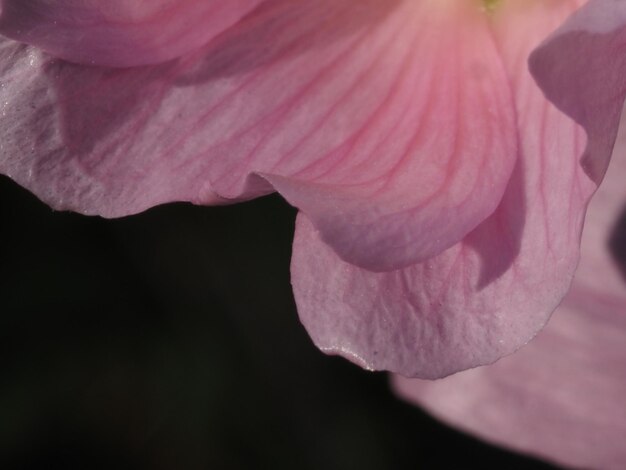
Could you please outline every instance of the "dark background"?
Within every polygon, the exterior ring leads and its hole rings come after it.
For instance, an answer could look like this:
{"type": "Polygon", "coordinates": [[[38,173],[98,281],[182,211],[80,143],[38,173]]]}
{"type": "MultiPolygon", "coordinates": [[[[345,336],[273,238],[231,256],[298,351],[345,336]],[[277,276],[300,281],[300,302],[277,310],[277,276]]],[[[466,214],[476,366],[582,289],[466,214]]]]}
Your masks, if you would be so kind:
{"type": "Polygon", "coordinates": [[[420,410],[394,398],[388,388],[386,374],[366,372],[344,360],[323,355],[312,344],[298,320],[289,284],[289,263],[295,213],[278,195],[235,206],[206,208],[180,204],[159,207],[137,216],[114,220],[54,212],[3,176],[0,188],[0,469],[232,469],[241,468],[294,469],[547,469],[552,467],[487,445],[441,425],[420,410]]]}

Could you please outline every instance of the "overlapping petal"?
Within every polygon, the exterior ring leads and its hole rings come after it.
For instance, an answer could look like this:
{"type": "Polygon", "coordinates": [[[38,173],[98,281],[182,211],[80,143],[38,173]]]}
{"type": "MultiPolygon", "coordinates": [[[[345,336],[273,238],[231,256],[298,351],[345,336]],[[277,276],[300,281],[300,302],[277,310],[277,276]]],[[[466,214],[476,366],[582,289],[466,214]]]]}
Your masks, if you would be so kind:
{"type": "Polygon", "coordinates": [[[578,162],[585,147],[585,138],[581,128],[547,101],[526,69],[526,59],[533,48],[577,6],[575,2],[545,2],[520,0],[503,3],[494,16],[494,32],[515,93],[515,108],[519,133],[519,160],[507,190],[497,211],[460,243],[426,262],[389,273],[372,273],[344,262],[328,249],[305,216],[299,216],[292,265],[292,281],[301,319],[317,345],[328,352],[343,355],[369,368],[393,370],[408,376],[436,378],[467,368],[492,362],[522,346],[538,332],[568,290],[577,261],[579,239],[586,203],[596,187],[578,162]]]}
{"type": "Polygon", "coordinates": [[[626,3],[621,0],[591,0],[548,38],[531,56],[529,62],[532,72],[549,99],[586,129],[589,136],[589,142],[583,161],[586,171],[598,183],[604,174],[614,144],[626,91],[626,3]]]}
{"type": "Polygon", "coordinates": [[[0,0],[0,34],[38,47],[58,57],[83,64],[114,66],[131,66],[158,63],[180,56],[201,46],[242,18],[264,0],[33,0],[0,0]]]}
{"type": "Polygon", "coordinates": [[[125,215],[174,199],[199,203],[237,201],[265,194],[277,188],[289,201],[304,211],[320,230],[323,238],[344,259],[372,270],[394,269],[431,256],[459,241],[497,208],[517,157],[517,141],[510,86],[480,2],[394,0],[385,2],[376,0],[270,0],[205,47],[176,61],[156,66],[119,70],[71,65],[9,41],[1,44],[3,122],[0,168],[56,208],[113,216],[125,215]]]}
{"type": "Polygon", "coordinates": [[[527,452],[575,468],[620,469],[626,467],[626,452],[623,437],[626,433],[626,347],[626,279],[622,270],[626,267],[626,257],[621,257],[619,266],[610,251],[615,242],[619,242],[622,255],[626,234],[626,187],[623,180],[626,175],[626,140],[622,140],[605,179],[590,206],[583,238],[582,259],[571,291],[543,331],[526,347],[493,365],[463,372],[439,381],[431,382],[394,377],[395,390],[403,397],[424,407],[443,420],[492,442],[518,451],[527,452]]]}

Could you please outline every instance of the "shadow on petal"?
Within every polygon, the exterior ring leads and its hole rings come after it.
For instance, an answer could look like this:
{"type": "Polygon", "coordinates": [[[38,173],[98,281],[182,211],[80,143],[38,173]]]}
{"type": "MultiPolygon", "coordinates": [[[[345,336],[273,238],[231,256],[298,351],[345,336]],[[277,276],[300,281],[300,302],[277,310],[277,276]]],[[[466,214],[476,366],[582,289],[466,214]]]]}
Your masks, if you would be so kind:
{"type": "Polygon", "coordinates": [[[482,262],[481,272],[477,290],[482,290],[501,276],[506,273],[516,259],[521,249],[521,241],[526,220],[526,206],[524,178],[524,163],[522,159],[518,159],[504,196],[500,205],[494,214],[487,219],[465,238],[464,242],[478,252],[482,262]],[[495,234],[500,234],[496,238],[495,234]]]}
{"type": "Polygon", "coordinates": [[[386,17],[402,4],[404,0],[394,0],[383,2],[376,0],[303,0],[297,3],[290,0],[271,0],[263,4],[245,18],[238,25],[214,40],[208,46],[183,60],[195,62],[176,80],[177,85],[190,86],[200,83],[242,74],[276,61],[281,61],[297,55],[307,50],[321,48],[361,31],[366,31],[383,22],[386,17]]]}
{"type": "Polygon", "coordinates": [[[626,280],[626,205],[620,213],[610,234],[608,242],[608,248],[612,256],[614,261],[621,273],[624,279],[626,280]]]}

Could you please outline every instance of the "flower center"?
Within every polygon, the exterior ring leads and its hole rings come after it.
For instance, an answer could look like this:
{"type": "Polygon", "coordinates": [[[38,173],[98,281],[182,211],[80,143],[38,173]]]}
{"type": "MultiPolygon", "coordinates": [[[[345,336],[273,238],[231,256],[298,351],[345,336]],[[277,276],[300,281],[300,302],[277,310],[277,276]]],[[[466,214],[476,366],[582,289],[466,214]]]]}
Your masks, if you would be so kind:
{"type": "Polygon", "coordinates": [[[484,10],[488,12],[494,11],[495,9],[501,1],[502,0],[482,0],[484,10]]]}

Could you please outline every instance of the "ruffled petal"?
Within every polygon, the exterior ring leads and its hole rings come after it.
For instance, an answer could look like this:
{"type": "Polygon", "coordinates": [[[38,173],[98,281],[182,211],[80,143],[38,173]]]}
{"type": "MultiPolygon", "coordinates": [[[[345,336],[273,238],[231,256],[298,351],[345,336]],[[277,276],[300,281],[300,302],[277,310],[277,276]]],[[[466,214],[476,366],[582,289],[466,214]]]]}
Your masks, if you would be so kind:
{"type": "Polygon", "coordinates": [[[544,330],[526,347],[493,365],[463,372],[443,380],[432,382],[394,377],[393,386],[400,396],[425,408],[442,420],[489,441],[522,452],[530,453],[563,465],[579,468],[622,469],[626,467],[626,450],[623,437],[626,433],[626,316],[626,280],[611,254],[611,240],[620,240],[623,248],[626,237],[626,187],[623,180],[626,175],[626,139],[622,143],[597,194],[591,203],[583,237],[582,258],[572,289],[544,330]]]}
{"type": "Polygon", "coordinates": [[[203,49],[172,63],[126,70],[81,67],[52,59],[33,50],[4,42],[1,59],[3,69],[0,102],[4,103],[0,168],[54,207],[107,216],[126,215],[163,202],[185,200],[200,203],[243,200],[271,192],[275,188],[308,215],[341,258],[373,270],[395,269],[431,256],[456,243],[496,209],[518,156],[511,89],[480,3],[451,0],[304,0],[300,1],[270,0],[203,49]]]}
{"type": "Polygon", "coordinates": [[[71,61],[85,64],[123,67],[159,63],[182,55],[199,47],[234,24],[264,0],[54,0],[0,0],[0,33],[19,41],[33,45],[55,56],[71,61]]]}
{"type": "Polygon", "coordinates": [[[437,378],[468,368],[492,362],[524,345],[538,332],[566,293],[578,260],[580,234],[586,203],[596,187],[578,163],[586,142],[581,128],[547,101],[527,71],[526,60],[532,48],[575,8],[570,2],[504,2],[494,16],[494,31],[515,91],[515,108],[519,130],[519,160],[501,203],[496,212],[460,243],[426,262],[390,273],[373,273],[343,262],[323,242],[313,225],[303,215],[298,218],[292,264],[292,284],[301,319],[316,344],[324,351],[342,355],[368,368],[391,370],[407,376],[437,378]]]}

